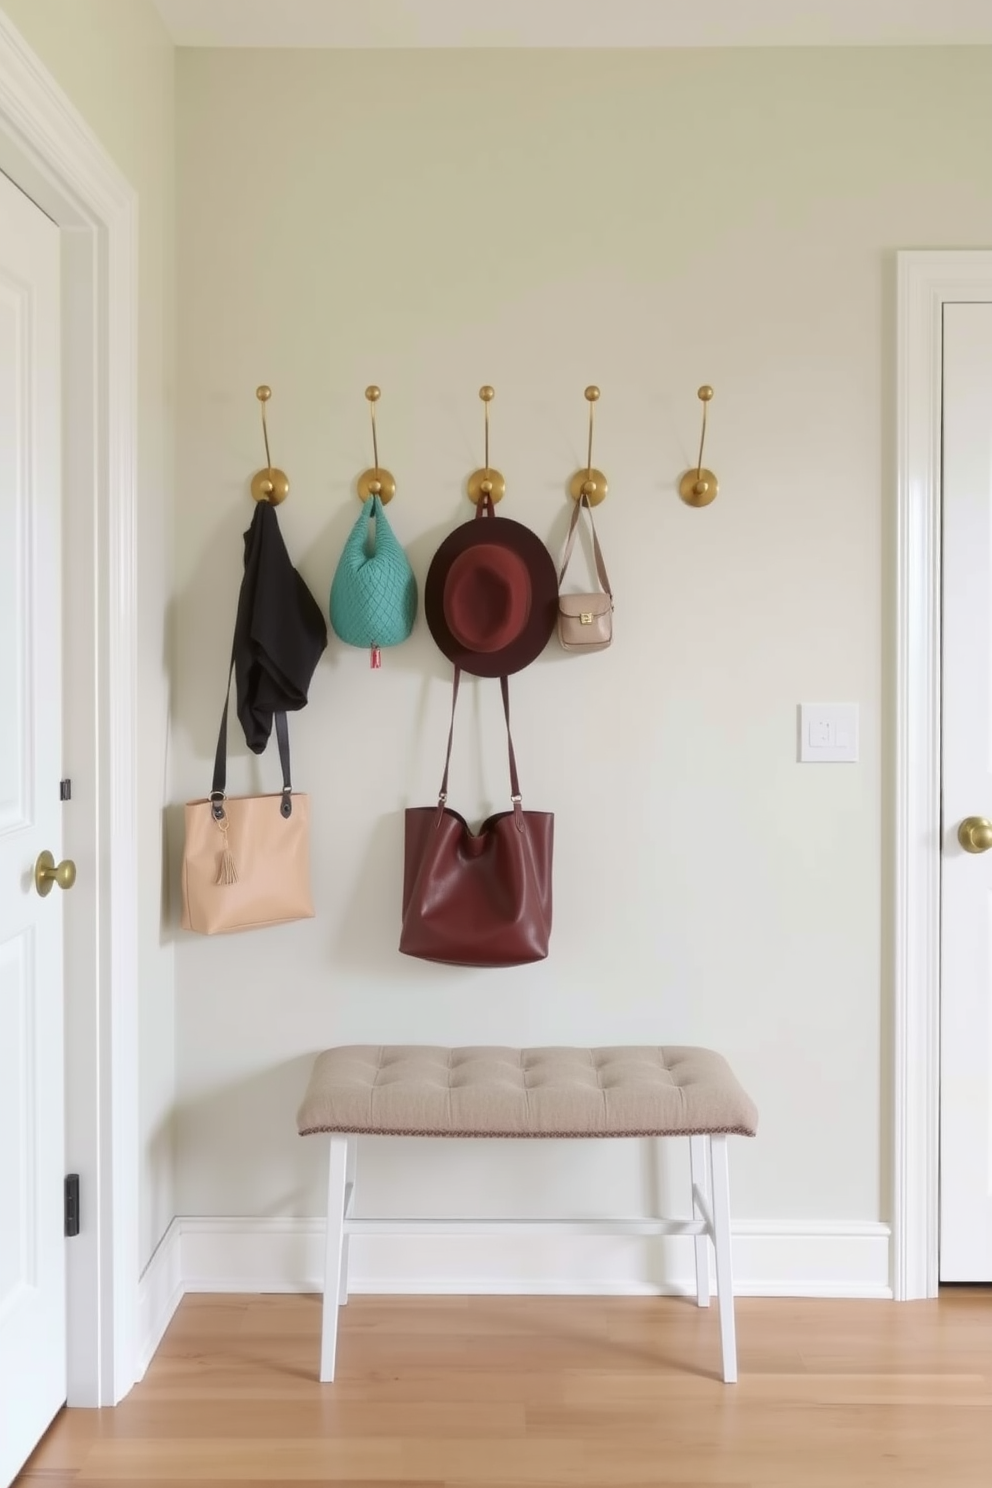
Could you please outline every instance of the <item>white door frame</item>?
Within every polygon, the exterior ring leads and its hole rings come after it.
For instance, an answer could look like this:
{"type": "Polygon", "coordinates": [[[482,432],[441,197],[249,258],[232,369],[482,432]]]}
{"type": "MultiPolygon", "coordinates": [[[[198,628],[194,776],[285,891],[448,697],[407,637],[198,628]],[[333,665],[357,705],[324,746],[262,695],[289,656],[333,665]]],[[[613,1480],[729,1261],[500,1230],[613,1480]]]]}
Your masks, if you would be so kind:
{"type": "Polygon", "coordinates": [[[895,689],[895,794],[892,810],[895,846],[892,881],[893,967],[893,1160],[892,1283],[896,1300],[934,1297],[938,1289],[938,1231],[941,768],[940,747],[942,322],[945,303],[992,302],[992,251],[913,251],[897,255],[897,471],[895,689]]]}
{"type": "Polygon", "coordinates": [[[83,1234],[67,1245],[68,1399],[73,1405],[114,1405],[137,1378],[138,1196],[135,540],[137,196],[57,84],[0,9],[0,166],[62,229],[64,343],[63,347],[64,767],[73,780],[72,837],[63,844],[80,866],[79,882],[66,901],[66,1071],[67,1165],[81,1174],[83,1234]]]}

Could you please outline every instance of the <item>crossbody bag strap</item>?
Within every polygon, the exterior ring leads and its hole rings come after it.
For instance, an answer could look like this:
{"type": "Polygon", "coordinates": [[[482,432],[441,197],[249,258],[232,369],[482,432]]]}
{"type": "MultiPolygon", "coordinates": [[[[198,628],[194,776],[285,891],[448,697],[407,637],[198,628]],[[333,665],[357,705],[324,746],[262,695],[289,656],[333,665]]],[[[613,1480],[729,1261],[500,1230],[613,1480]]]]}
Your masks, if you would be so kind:
{"type": "Polygon", "coordinates": [[[559,589],[564,579],[565,574],[572,555],[581,507],[581,502],[586,498],[582,497],[579,501],[575,501],[564,548],[558,580],[559,589]]]}
{"type": "Polygon", "coordinates": [[[564,578],[573,550],[579,518],[583,507],[588,511],[591,525],[595,563],[598,579],[603,590],[613,601],[613,596],[595,526],[592,508],[586,495],[582,495],[576,503],[570,523],[558,578],[559,590],[564,578]]]}
{"type": "MultiPolygon", "coordinates": [[[[223,804],[226,797],[226,777],[229,703],[235,664],[232,654],[224,705],[222,713],[215,756],[213,779],[210,797],[213,818],[217,821],[223,820],[225,814],[223,804]]],[[[273,715],[283,781],[280,808],[283,818],[289,818],[292,814],[291,764],[287,716],[284,712],[278,712],[273,715]]]]}
{"type": "MultiPolygon", "coordinates": [[[[524,831],[521,793],[510,724],[508,678],[500,677],[501,692],[506,723],[511,799],[518,829],[524,831]]],[[[455,667],[454,671],[451,714],[444,771],[439,793],[437,821],[439,824],[447,799],[450,765],[452,749],[455,713],[461,678],[461,668],[455,667]]]]}

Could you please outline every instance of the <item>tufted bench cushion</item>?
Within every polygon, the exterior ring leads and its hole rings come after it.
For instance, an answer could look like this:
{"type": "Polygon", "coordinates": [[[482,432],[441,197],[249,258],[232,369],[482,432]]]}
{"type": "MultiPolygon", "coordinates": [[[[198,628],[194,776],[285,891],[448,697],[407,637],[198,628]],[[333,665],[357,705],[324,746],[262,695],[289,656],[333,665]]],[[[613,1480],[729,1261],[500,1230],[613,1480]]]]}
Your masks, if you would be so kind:
{"type": "Polygon", "coordinates": [[[570,1047],[522,1049],[496,1047],[358,1046],[333,1047],[318,1056],[298,1117],[299,1132],[466,1137],[642,1137],[705,1134],[755,1135],[758,1113],[722,1056],[705,1048],[672,1046],[570,1047]]]}

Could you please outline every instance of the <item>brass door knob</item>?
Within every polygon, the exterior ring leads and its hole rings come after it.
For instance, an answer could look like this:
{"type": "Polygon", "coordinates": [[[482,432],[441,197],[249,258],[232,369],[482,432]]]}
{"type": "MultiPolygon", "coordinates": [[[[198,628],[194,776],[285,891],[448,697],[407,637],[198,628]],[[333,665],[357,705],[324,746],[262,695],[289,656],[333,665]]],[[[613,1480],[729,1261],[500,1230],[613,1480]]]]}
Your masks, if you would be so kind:
{"type": "Polygon", "coordinates": [[[961,822],[958,831],[958,841],[967,852],[977,854],[985,852],[992,848],[992,821],[979,817],[968,817],[961,822]]]}
{"type": "Polygon", "coordinates": [[[38,857],[35,867],[35,883],[38,894],[42,897],[47,897],[55,884],[63,891],[72,888],[76,880],[76,865],[72,860],[66,859],[56,865],[53,855],[47,851],[43,851],[38,857]]]}

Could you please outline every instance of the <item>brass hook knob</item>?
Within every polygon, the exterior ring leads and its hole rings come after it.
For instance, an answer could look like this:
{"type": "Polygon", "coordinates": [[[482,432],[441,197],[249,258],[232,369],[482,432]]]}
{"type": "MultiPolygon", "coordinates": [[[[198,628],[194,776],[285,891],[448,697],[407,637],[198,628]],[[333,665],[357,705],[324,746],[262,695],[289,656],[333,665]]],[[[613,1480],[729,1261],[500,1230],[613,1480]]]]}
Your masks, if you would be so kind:
{"type": "Polygon", "coordinates": [[[376,405],[381,397],[381,389],[375,385],[369,385],[365,390],[365,398],[369,402],[373,447],[373,467],[364,471],[358,479],[357,488],[360,499],[364,502],[374,496],[378,496],[384,505],[391,501],[396,491],[396,481],[391,472],[379,466],[376,415],[376,405]]]}
{"type": "Polygon", "coordinates": [[[70,859],[64,860],[56,865],[53,855],[47,849],[39,855],[36,863],[34,876],[37,893],[42,897],[47,897],[55,884],[63,891],[71,889],[75,883],[77,875],[76,864],[70,859]]]}
{"type": "Polygon", "coordinates": [[[600,389],[594,385],[588,385],[583,392],[589,406],[587,461],[586,467],[574,473],[569,482],[569,494],[576,501],[585,498],[590,507],[599,504],[605,499],[608,492],[608,482],[604,473],[592,465],[593,428],[594,424],[594,406],[601,396],[600,389]]]}
{"type": "Polygon", "coordinates": [[[992,846],[992,822],[985,818],[975,816],[966,818],[960,823],[957,834],[960,845],[969,853],[978,854],[988,851],[992,846]]]}
{"type": "Polygon", "coordinates": [[[485,435],[485,462],[483,467],[473,472],[469,478],[467,488],[469,497],[476,505],[487,495],[494,504],[501,500],[505,493],[505,479],[499,471],[491,468],[489,461],[489,406],[495,396],[495,389],[490,385],[483,385],[479,391],[479,398],[484,403],[485,417],[484,425],[485,435]]]}
{"type": "Polygon", "coordinates": [[[251,490],[253,498],[256,502],[266,501],[273,505],[278,505],[287,498],[289,491],[289,482],[285,472],[272,466],[269,445],[266,415],[266,404],[271,398],[271,387],[261,384],[256,390],[256,396],[260,405],[266,460],[266,468],[256,473],[251,482],[251,490]]]}
{"type": "Polygon", "coordinates": [[[715,500],[719,490],[718,480],[714,473],[702,465],[707,427],[707,406],[714,396],[714,388],[709,385],[701,385],[697,391],[697,395],[703,406],[701,438],[696,468],[685,472],[680,480],[678,489],[681,499],[687,504],[694,507],[703,507],[715,500]]]}

